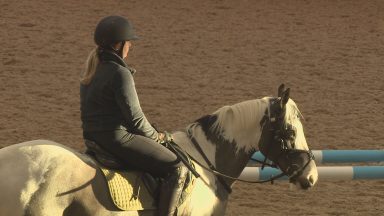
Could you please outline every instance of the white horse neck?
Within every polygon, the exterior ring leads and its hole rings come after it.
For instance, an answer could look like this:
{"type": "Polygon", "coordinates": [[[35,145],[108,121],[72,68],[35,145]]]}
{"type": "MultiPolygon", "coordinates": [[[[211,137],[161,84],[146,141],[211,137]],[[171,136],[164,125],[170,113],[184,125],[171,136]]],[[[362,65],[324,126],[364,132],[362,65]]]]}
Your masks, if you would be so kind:
{"type": "MultiPolygon", "coordinates": [[[[203,117],[187,127],[187,133],[176,133],[175,138],[185,150],[197,160],[203,164],[207,164],[201,154],[196,149],[195,144],[190,140],[188,140],[187,136],[193,137],[200,146],[211,163],[215,166],[217,170],[227,175],[238,177],[256,149],[261,133],[261,129],[260,122],[268,106],[268,97],[262,99],[252,100],[243,102],[230,106],[226,106],[221,108],[212,114],[203,117]]],[[[228,180],[229,185],[233,183],[233,180],[228,180]]]]}

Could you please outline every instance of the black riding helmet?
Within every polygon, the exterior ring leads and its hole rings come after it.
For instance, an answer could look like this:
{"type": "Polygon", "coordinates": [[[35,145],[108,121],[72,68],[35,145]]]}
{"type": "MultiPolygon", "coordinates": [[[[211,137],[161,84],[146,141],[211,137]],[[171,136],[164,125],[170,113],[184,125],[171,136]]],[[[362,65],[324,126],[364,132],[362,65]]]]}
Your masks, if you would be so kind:
{"type": "Polygon", "coordinates": [[[97,26],[94,35],[94,40],[96,44],[100,47],[110,49],[111,45],[115,43],[128,41],[133,40],[137,40],[138,38],[135,33],[134,29],[132,25],[126,18],[119,16],[107,16],[100,21],[97,26]]]}

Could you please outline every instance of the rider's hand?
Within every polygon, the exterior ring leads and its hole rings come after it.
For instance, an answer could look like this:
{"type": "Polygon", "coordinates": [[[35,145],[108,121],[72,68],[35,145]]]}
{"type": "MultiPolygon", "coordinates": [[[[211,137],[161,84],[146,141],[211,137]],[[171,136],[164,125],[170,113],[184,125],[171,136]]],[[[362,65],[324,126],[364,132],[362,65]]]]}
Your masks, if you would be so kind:
{"type": "Polygon", "coordinates": [[[164,132],[158,133],[158,137],[157,141],[161,144],[167,143],[173,141],[173,138],[171,134],[165,131],[164,132]]]}
{"type": "Polygon", "coordinates": [[[163,140],[164,142],[165,135],[166,134],[162,133],[159,132],[158,135],[157,140],[160,144],[163,140]]]}

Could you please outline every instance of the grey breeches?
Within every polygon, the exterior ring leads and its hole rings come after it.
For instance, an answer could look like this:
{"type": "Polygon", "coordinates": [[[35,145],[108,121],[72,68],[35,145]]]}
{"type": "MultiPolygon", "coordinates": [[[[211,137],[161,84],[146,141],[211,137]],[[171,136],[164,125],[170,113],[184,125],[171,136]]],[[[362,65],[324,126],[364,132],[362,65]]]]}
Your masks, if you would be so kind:
{"type": "Polygon", "coordinates": [[[132,134],[124,130],[112,130],[114,131],[90,132],[83,132],[84,138],[94,141],[105,150],[114,155],[127,166],[136,169],[145,171],[157,177],[164,177],[169,173],[173,171],[182,164],[174,153],[162,145],[151,139],[143,136],[132,134]]]}

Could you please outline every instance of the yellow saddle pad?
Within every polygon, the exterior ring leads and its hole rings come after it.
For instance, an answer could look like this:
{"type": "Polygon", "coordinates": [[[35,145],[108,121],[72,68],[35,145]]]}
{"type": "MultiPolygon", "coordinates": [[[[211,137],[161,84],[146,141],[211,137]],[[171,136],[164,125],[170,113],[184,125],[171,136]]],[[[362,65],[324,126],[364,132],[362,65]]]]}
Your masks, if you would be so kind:
{"type": "Polygon", "coordinates": [[[132,171],[122,171],[110,170],[106,168],[100,167],[106,179],[109,189],[110,194],[114,204],[121,210],[130,211],[135,211],[147,209],[156,209],[156,202],[149,192],[142,179],[142,172],[132,171]]]}
{"type": "MultiPolygon", "coordinates": [[[[115,206],[121,210],[129,211],[148,210],[152,210],[157,209],[156,200],[153,198],[142,179],[142,172],[134,171],[122,171],[112,170],[102,167],[100,167],[106,179],[111,197],[115,206]]],[[[183,192],[179,201],[179,206],[187,200],[194,187],[196,178],[190,173],[184,186],[183,192]]]]}

